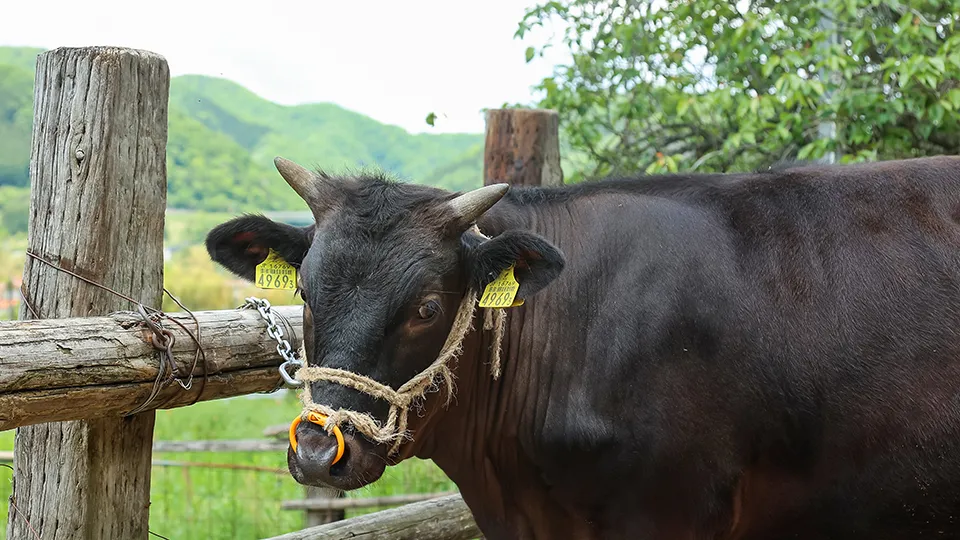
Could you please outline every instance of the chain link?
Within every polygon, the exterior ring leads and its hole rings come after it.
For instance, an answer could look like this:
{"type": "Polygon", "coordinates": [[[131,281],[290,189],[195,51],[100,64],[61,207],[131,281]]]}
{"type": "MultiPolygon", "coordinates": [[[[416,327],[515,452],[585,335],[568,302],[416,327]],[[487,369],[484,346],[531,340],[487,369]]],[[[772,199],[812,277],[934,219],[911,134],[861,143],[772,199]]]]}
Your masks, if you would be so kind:
{"type": "Polygon", "coordinates": [[[301,387],[303,383],[293,378],[288,370],[288,366],[303,367],[303,362],[292,349],[290,344],[283,336],[283,330],[277,322],[275,315],[272,311],[272,307],[267,300],[254,297],[247,297],[243,308],[256,308],[262,317],[268,324],[267,333],[270,337],[277,341],[277,351],[285,361],[278,368],[280,375],[287,384],[294,387],[301,387]]]}

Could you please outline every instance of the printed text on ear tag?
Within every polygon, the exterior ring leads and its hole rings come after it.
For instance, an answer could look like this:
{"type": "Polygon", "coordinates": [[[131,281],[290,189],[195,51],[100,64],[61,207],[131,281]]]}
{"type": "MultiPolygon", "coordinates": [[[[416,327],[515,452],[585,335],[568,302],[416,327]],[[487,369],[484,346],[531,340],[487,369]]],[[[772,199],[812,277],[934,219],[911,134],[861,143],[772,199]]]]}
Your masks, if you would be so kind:
{"type": "Polygon", "coordinates": [[[265,289],[296,290],[296,269],[284,260],[281,256],[271,249],[266,259],[261,263],[256,266],[255,277],[255,284],[258,288],[265,289]]]}
{"type": "Polygon", "coordinates": [[[511,266],[502,272],[494,281],[487,285],[479,303],[479,307],[486,308],[503,308],[519,306],[523,304],[523,300],[515,300],[519,285],[514,276],[514,266],[511,266]]]}

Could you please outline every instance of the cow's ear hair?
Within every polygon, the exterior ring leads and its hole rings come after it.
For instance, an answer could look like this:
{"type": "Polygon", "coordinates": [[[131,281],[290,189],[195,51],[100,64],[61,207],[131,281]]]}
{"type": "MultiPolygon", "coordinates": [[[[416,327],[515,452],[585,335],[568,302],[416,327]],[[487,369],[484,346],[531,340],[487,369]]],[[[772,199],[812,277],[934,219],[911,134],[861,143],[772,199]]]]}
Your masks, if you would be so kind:
{"type": "Polygon", "coordinates": [[[295,267],[299,267],[312,242],[314,226],[298,227],[274,221],[262,215],[245,215],[221,224],[210,231],[206,239],[206,248],[212,259],[241,278],[251,281],[255,280],[255,269],[268,255],[271,248],[287,262],[295,267]]]}
{"type": "Polygon", "coordinates": [[[519,284],[517,299],[526,299],[532,297],[554,280],[564,268],[565,259],[560,250],[538,235],[523,231],[511,230],[488,240],[471,230],[463,235],[462,244],[466,252],[466,261],[473,286],[480,292],[504,270],[514,264],[514,275],[519,284]]]}

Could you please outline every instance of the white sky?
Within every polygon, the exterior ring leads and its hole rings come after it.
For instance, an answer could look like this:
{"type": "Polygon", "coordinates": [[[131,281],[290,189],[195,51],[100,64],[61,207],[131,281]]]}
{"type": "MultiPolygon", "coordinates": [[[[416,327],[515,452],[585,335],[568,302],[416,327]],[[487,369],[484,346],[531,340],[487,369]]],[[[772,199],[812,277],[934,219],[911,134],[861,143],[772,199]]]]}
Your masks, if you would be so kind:
{"type": "Polygon", "coordinates": [[[146,49],[165,56],[173,76],[189,73],[212,75],[234,80],[261,96],[280,103],[331,102],[414,132],[483,132],[482,107],[499,107],[505,102],[532,102],[531,86],[552,72],[552,65],[565,60],[557,46],[550,49],[554,56],[525,63],[524,51],[528,45],[541,45],[543,37],[514,39],[514,33],[525,9],[538,3],[534,0],[353,0],[263,0],[254,4],[207,0],[157,0],[145,3],[126,0],[52,0],[32,1],[0,0],[0,45],[47,47],[108,45],[146,49]],[[434,129],[425,124],[424,117],[433,110],[440,116],[434,129]]]}

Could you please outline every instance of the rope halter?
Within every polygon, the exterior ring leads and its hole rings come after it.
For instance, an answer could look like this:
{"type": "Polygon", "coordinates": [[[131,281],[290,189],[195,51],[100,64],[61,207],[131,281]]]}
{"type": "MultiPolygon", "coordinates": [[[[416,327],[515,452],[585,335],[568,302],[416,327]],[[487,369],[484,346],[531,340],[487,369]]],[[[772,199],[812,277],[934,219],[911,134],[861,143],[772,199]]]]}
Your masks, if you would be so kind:
{"type": "MultiPolygon", "coordinates": [[[[295,433],[296,424],[304,420],[320,425],[329,433],[338,435],[338,459],[342,454],[344,445],[340,427],[343,422],[349,422],[357,430],[376,443],[393,443],[389,455],[394,454],[404,440],[412,439],[407,430],[408,414],[411,407],[429,391],[439,390],[438,379],[446,386],[447,396],[444,407],[449,405],[454,393],[453,373],[448,365],[461,354],[463,341],[471,328],[478,298],[477,293],[471,289],[462,300],[449,334],[437,358],[425,369],[405,383],[397,390],[360,374],[341,369],[306,365],[298,370],[293,377],[304,383],[300,394],[303,410],[290,429],[291,446],[296,450],[295,433]],[[382,424],[368,413],[339,408],[335,409],[313,401],[308,383],[319,381],[334,382],[388,402],[390,406],[386,422],[382,424]]],[[[492,371],[495,379],[500,377],[500,346],[504,332],[505,311],[501,309],[488,310],[485,319],[484,330],[494,330],[492,371]]]]}

